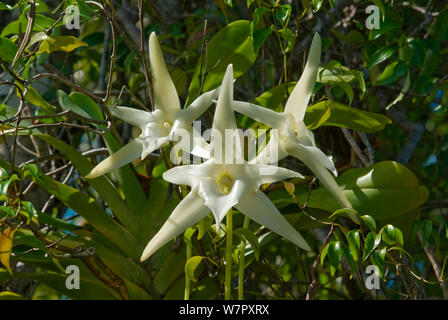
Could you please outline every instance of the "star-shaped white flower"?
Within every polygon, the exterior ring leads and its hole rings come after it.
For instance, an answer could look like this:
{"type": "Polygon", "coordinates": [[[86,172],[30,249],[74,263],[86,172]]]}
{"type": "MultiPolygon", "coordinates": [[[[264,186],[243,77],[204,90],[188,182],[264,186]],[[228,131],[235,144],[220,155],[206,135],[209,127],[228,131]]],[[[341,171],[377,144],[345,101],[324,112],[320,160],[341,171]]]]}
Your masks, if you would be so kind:
{"type": "Polygon", "coordinates": [[[309,246],[300,234],[283,216],[264,193],[259,188],[261,184],[274,182],[293,177],[302,177],[301,175],[289,170],[264,164],[247,163],[244,159],[241,151],[243,147],[241,139],[237,139],[236,144],[229,148],[229,133],[239,133],[231,106],[233,99],[233,73],[232,65],[228,65],[221,87],[214,116],[211,143],[213,153],[207,161],[198,165],[188,165],[175,167],[165,172],[162,178],[174,184],[191,186],[191,191],[179,204],[159,231],[150,241],[142,254],[141,261],[145,260],[165,244],[205,217],[211,210],[218,225],[233,206],[254,221],[266,227],[306,250],[310,250],[309,246]],[[223,164],[222,158],[226,160],[223,164]]]}
{"type": "Polygon", "coordinates": [[[201,115],[213,102],[219,94],[219,88],[202,94],[185,109],[180,109],[180,103],[175,86],[169,74],[155,32],[150,35],[149,50],[155,111],[149,112],[132,108],[118,106],[110,110],[112,114],[141,129],[141,134],[115,153],[102,161],[88,174],[86,178],[95,178],[127,164],[139,157],[143,159],[155,150],[165,145],[170,141],[176,141],[179,136],[188,137],[188,141],[182,139],[177,148],[187,151],[199,156],[207,154],[204,148],[208,146],[191,125],[193,121],[201,115]],[[180,134],[182,131],[189,134],[180,134]]]}
{"type": "MultiPolygon", "coordinates": [[[[327,157],[316,145],[313,133],[307,128],[303,120],[305,115],[305,111],[313,91],[316,80],[320,59],[321,51],[321,43],[320,36],[316,33],[314,36],[303,74],[293,90],[287,102],[283,112],[279,113],[257,105],[240,101],[234,101],[232,105],[235,111],[242,113],[277,130],[277,134],[259,154],[256,158],[250,161],[254,163],[270,163],[279,161],[289,155],[296,157],[309,167],[319,180],[332,194],[342,207],[351,208],[350,203],[330,172],[337,176],[337,172],[331,157],[327,157]],[[278,149],[271,148],[271,143],[278,143],[278,149]],[[271,149],[277,151],[277,155],[270,156],[271,149]]],[[[349,212],[349,215],[354,222],[359,223],[359,220],[355,214],[349,212]]]]}

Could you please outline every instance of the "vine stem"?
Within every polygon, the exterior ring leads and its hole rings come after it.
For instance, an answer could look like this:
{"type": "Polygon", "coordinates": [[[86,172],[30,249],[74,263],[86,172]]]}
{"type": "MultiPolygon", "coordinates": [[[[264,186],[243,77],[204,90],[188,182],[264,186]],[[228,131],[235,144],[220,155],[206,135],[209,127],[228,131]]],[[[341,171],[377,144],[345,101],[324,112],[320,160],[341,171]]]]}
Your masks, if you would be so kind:
{"type": "MultiPolygon", "coordinates": [[[[245,255],[246,241],[242,240],[240,244],[240,255],[239,260],[238,281],[238,300],[244,300],[244,279],[245,259],[245,255]]],[[[243,228],[247,228],[249,227],[250,219],[246,216],[244,220],[243,227],[243,228]]]]}
{"type": "MultiPolygon", "coordinates": [[[[184,296],[184,300],[189,300],[190,296],[190,290],[191,282],[187,276],[186,275],[185,284],[185,289],[184,296]]],[[[192,254],[192,246],[188,244],[186,246],[186,261],[187,261],[191,258],[192,254]]]]}
{"type": "Polygon", "coordinates": [[[231,300],[231,291],[232,269],[232,253],[233,231],[233,223],[232,210],[230,209],[226,216],[226,254],[225,261],[226,259],[225,274],[225,300],[231,300]]]}

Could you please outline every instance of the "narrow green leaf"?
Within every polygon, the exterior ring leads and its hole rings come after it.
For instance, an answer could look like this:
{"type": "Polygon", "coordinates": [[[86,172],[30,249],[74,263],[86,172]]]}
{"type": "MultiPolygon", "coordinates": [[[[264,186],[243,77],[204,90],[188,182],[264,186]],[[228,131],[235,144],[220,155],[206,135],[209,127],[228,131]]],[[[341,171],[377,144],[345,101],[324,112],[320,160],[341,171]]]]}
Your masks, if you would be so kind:
{"type": "Polygon", "coordinates": [[[205,259],[207,259],[206,257],[200,256],[194,256],[187,260],[186,264],[185,265],[185,272],[187,279],[191,280],[192,281],[197,281],[195,274],[196,271],[200,263],[205,259]]]}
{"type": "Polygon", "coordinates": [[[359,261],[358,260],[360,249],[360,231],[358,230],[352,230],[347,234],[347,238],[351,254],[351,255],[355,261],[359,261]]]}

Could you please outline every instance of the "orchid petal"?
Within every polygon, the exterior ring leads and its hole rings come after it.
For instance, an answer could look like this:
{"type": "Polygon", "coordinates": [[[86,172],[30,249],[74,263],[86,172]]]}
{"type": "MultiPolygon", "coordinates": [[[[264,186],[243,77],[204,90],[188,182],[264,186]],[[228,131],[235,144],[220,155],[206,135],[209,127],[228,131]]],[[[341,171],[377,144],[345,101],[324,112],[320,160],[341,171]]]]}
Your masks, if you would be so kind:
{"type": "Polygon", "coordinates": [[[314,146],[307,146],[300,144],[296,144],[290,148],[288,144],[287,150],[293,149],[294,156],[301,160],[304,159],[309,159],[308,161],[315,163],[317,165],[325,168],[332,172],[334,176],[338,175],[333,161],[318,148],[314,146]]]}
{"type": "Polygon", "coordinates": [[[139,157],[143,151],[143,147],[140,141],[136,140],[132,140],[126,145],[110,156],[97,165],[85,178],[92,179],[98,177],[102,175],[110,172],[117,168],[121,167],[131,162],[139,157]]]}
{"type": "Polygon", "coordinates": [[[300,178],[304,179],[304,176],[298,173],[288,169],[280,167],[270,165],[260,164],[250,164],[250,169],[254,173],[250,176],[257,180],[258,187],[260,184],[271,183],[278,181],[281,181],[290,178],[300,178]]]}
{"type": "Polygon", "coordinates": [[[181,108],[177,91],[166,66],[162,51],[158,42],[155,32],[152,32],[150,36],[149,45],[150,64],[151,66],[152,82],[155,107],[160,109],[170,115],[174,114],[181,108]]]}
{"type": "Polygon", "coordinates": [[[143,146],[144,146],[141,155],[141,159],[144,159],[150,154],[161,147],[169,141],[169,137],[152,138],[146,137],[144,138],[140,136],[136,140],[142,141],[141,142],[143,146]]]}
{"type": "Polygon", "coordinates": [[[204,201],[194,193],[190,192],[178,205],[158,232],[150,241],[147,245],[141,257],[141,262],[147,259],[151,256],[159,249],[175,237],[183,232],[188,228],[207,216],[210,211],[211,210],[204,205],[204,201]]]}
{"type": "Polygon", "coordinates": [[[313,38],[305,67],[301,77],[289,97],[284,110],[285,112],[293,115],[297,121],[303,120],[308,103],[313,91],[317,76],[321,53],[321,40],[319,34],[316,32],[313,38]]]}
{"type": "MultiPolygon", "coordinates": [[[[322,160],[323,162],[325,157],[328,161],[329,160],[322,152],[322,155],[318,155],[313,147],[308,147],[297,145],[292,148],[287,148],[291,155],[297,158],[303,162],[315,175],[319,180],[327,189],[339,203],[342,207],[347,208],[352,208],[351,204],[348,200],[340,187],[337,183],[334,178],[328,170],[326,166],[322,165],[322,160]]],[[[349,213],[350,218],[356,223],[358,224],[360,223],[358,218],[354,213],[349,213]]]]}
{"type": "Polygon", "coordinates": [[[177,166],[172,168],[168,170],[163,173],[163,179],[171,183],[179,185],[187,185],[194,189],[199,185],[199,181],[200,177],[205,176],[209,176],[212,171],[211,166],[209,166],[210,160],[200,165],[189,165],[177,166]]]}
{"type": "Polygon", "coordinates": [[[186,108],[182,110],[182,115],[184,118],[184,122],[190,124],[204,113],[208,109],[215,99],[217,99],[220,91],[220,87],[216,88],[216,89],[206,92],[201,95],[196,99],[186,108]]]}
{"type": "Polygon", "coordinates": [[[225,129],[237,129],[236,123],[232,107],[233,95],[233,67],[230,63],[227,68],[224,76],[219,94],[216,108],[213,121],[213,129],[218,130],[224,137],[225,129]]]}
{"type": "Polygon", "coordinates": [[[244,199],[249,189],[248,182],[242,179],[239,179],[235,181],[229,194],[223,194],[219,192],[217,184],[212,178],[208,177],[202,177],[199,186],[198,195],[205,201],[205,205],[210,208],[213,213],[215,217],[216,222],[218,226],[226,215],[229,210],[234,206],[239,203],[240,199],[244,199]]]}
{"type": "Polygon", "coordinates": [[[286,151],[284,147],[284,143],[279,139],[278,132],[272,132],[271,130],[271,135],[270,140],[267,144],[259,153],[255,158],[249,161],[249,163],[267,164],[271,164],[276,163],[281,160],[285,158],[290,154],[286,151]],[[274,152],[276,154],[271,154],[274,152]]]}
{"type": "Polygon", "coordinates": [[[211,146],[213,150],[213,156],[219,163],[243,163],[243,142],[241,130],[237,130],[236,122],[233,109],[232,110],[233,92],[233,68],[231,64],[229,64],[223,79],[218,99],[213,121],[211,137],[211,146]],[[233,147],[228,147],[230,143],[233,147]]]}
{"type": "Polygon", "coordinates": [[[295,244],[301,248],[308,251],[311,250],[308,244],[297,230],[287,221],[270,200],[262,191],[258,190],[256,193],[245,196],[235,207],[245,215],[259,224],[264,226],[295,244]]]}
{"type": "Polygon", "coordinates": [[[233,101],[232,106],[235,111],[245,115],[259,122],[261,122],[273,128],[278,128],[284,123],[285,119],[285,115],[281,113],[276,112],[264,107],[254,104],[246,102],[240,101],[233,101]]]}
{"type": "Polygon", "coordinates": [[[132,125],[138,127],[143,130],[147,123],[155,120],[151,113],[149,112],[133,108],[118,106],[110,109],[111,113],[115,116],[132,125]]]}

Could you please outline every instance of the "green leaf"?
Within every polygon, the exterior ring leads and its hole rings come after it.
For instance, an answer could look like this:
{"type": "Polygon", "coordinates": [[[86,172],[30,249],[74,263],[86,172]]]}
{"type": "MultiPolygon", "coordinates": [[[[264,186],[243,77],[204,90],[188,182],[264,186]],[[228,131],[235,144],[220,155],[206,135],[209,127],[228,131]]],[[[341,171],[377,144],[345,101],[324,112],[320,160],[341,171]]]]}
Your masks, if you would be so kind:
{"type": "Polygon", "coordinates": [[[393,46],[387,46],[389,47],[384,47],[377,50],[371,57],[368,64],[367,68],[370,69],[374,66],[386,60],[393,55],[396,50],[397,49],[393,46]]]}
{"type": "MultiPolygon", "coordinates": [[[[97,280],[86,278],[83,276],[85,272],[90,272],[86,269],[83,269],[83,272],[80,272],[81,277],[80,282],[80,289],[74,290],[69,289],[65,286],[67,275],[51,271],[27,273],[25,272],[16,272],[15,277],[23,279],[35,280],[48,286],[73,299],[87,300],[91,299],[110,300],[120,299],[115,290],[108,288],[102,283],[97,280]]],[[[10,279],[5,270],[0,269],[0,283],[10,279]]]]}
{"type": "Polygon", "coordinates": [[[323,266],[324,260],[325,262],[325,258],[328,252],[329,244],[329,243],[322,249],[320,259],[321,266],[323,266]]]}
{"type": "Polygon", "coordinates": [[[69,95],[70,99],[84,110],[89,116],[89,118],[100,121],[104,119],[103,115],[97,103],[94,101],[88,96],[80,92],[72,91],[69,95]]]}
{"type": "Polygon", "coordinates": [[[250,29],[252,34],[254,33],[255,29],[261,20],[264,15],[268,10],[266,7],[257,7],[254,12],[253,19],[250,25],[250,29]]]}
{"type": "MultiPolygon", "coordinates": [[[[208,91],[219,86],[222,80],[228,64],[233,64],[234,78],[238,78],[249,69],[256,59],[257,55],[253,48],[253,41],[250,30],[250,22],[246,20],[239,20],[229,24],[218,32],[209,42],[207,48],[207,75],[203,83],[203,92],[208,91]]],[[[186,106],[188,106],[200,93],[199,91],[201,86],[200,75],[205,70],[201,70],[201,58],[197,63],[189,91],[186,106]]]]}
{"type": "MultiPolygon", "coordinates": [[[[27,88],[28,88],[27,92],[25,96],[25,100],[29,102],[38,107],[40,107],[47,112],[52,113],[57,108],[50,104],[38,93],[36,89],[35,89],[29,85],[27,88]]],[[[16,81],[15,83],[22,91],[22,93],[24,89],[23,85],[16,81]]],[[[20,96],[19,93],[18,96],[20,96]]]]}
{"type": "Polygon", "coordinates": [[[369,228],[372,232],[376,232],[376,223],[374,219],[369,215],[364,215],[360,217],[369,228]]]}
{"type": "Polygon", "coordinates": [[[96,229],[103,235],[127,254],[135,260],[139,260],[142,250],[143,252],[142,244],[137,241],[127,230],[108,215],[94,199],[76,189],[69,186],[53,180],[51,184],[47,184],[48,179],[42,182],[42,174],[39,169],[39,174],[33,173],[33,181],[40,187],[56,197],[65,205],[69,207],[82,216],[96,229]]]}
{"type": "Polygon", "coordinates": [[[382,130],[386,125],[391,123],[391,120],[387,117],[381,114],[369,112],[355,108],[350,107],[340,103],[330,100],[324,100],[313,105],[307,108],[304,120],[306,125],[312,128],[317,128],[317,125],[322,126],[336,126],[356,130],[362,132],[370,133],[382,130]]]}
{"type": "Polygon", "coordinates": [[[381,234],[376,235],[372,232],[369,232],[364,242],[364,247],[362,261],[366,261],[366,260],[373,251],[377,248],[381,241],[381,234]]]}
{"type": "MultiPolygon", "coordinates": [[[[351,169],[343,173],[337,180],[338,183],[355,210],[371,215],[377,221],[381,221],[403,215],[417,208],[425,202],[428,197],[429,192],[426,186],[419,185],[417,178],[411,171],[404,166],[394,161],[382,161],[368,167],[351,169]]],[[[308,203],[308,207],[317,208],[332,212],[340,208],[339,204],[329,193],[325,188],[321,187],[312,191],[308,203]]],[[[308,192],[304,191],[297,195],[299,201],[305,202],[308,197],[308,192]]],[[[285,201],[293,203],[290,199],[285,201]]]]}
{"type": "Polygon", "coordinates": [[[351,273],[350,280],[353,277],[357,269],[357,265],[353,255],[353,253],[349,248],[345,247],[342,248],[343,252],[343,253],[349,263],[351,269],[351,273]]]}
{"type": "Polygon", "coordinates": [[[352,88],[351,87],[351,86],[344,82],[341,82],[336,85],[341,88],[345,92],[349,99],[349,104],[351,104],[354,98],[354,93],[352,88]]]}
{"type": "Polygon", "coordinates": [[[57,90],[56,96],[57,96],[60,105],[63,110],[70,110],[84,117],[89,118],[90,118],[89,114],[88,114],[77,104],[73,102],[70,98],[65,92],[61,90],[57,90]]]}
{"type": "Polygon", "coordinates": [[[314,7],[313,11],[315,12],[319,11],[323,3],[323,0],[312,0],[313,6],[314,7]]]}
{"type": "Polygon", "coordinates": [[[384,276],[385,266],[385,262],[386,248],[381,248],[383,249],[376,250],[371,256],[371,260],[374,265],[378,267],[379,275],[382,279],[384,276]]]}
{"type": "MultiPolygon", "coordinates": [[[[18,20],[12,22],[2,29],[0,36],[7,36],[13,34],[25,33],[28,21],[24,11],[22,13],[18,20]]],[[[35,14],[34,22],[32,30],[37,32],[44,31],[52,26],[57,20],[52,19],[41,14],[35,14]]]]}
{"type": "Polygon", "coordinates": [[[358,215],[358,212],[355,210],[351,208],[342,208],[333,212],[329,217],[329,219],[333,218],[338,215],[342,215],[347,216],[345,215],[350,214],[352,213],[356,215],[358,215]]]}
{"type": "Polygon", "coordinates": [[[347,238],[350,250],[352,256],[355,261],[359,261],[358,260],[360,249],[360,231],[358,230],[352,230],[347,234],[347,238]]]}
{"type": "Polygon", "coordinates": [[[192,240],[193,235],[195,234],[197,230],[196,227],[189,227],[184,233],[184,240],[187,245],[191,247],[193,247],[192,240]]]}
{"type": "Polygon", "coordinates": [[[196,271],[199,265],[202,261],[203,260],[208,258],[201,256],[194,256],[187,260],[186,264],[185,265],[185,272],[187,279],[191,280],[192,281],[197,281],[195,274],[196,271]]]}
{"type": "Polygon", "coordinates": [[[252,249],[253,249],[256,260],[258,261],[259,257],[259,245],[258,238],[250,229],[246,228],[239,228],[234,230],[234,232],[240,239],[244,241],[248,241],[252,249]]]}
{"type": "Polygon", "coordinates": [[[8,38],[0,37],[0,57],[4,60],[10,64],[12,64],[13,61],[18,49],[15,43],[9,39],[8,38]]]}
{"type": "MultiPolygon", "coordinates": [[[[145,214],[145,206],[147,198],[145,193],[139,181],[131,168],[131,164],[129,164],[114,170],[115,173],[119,182],[125,198],[129,207],[139,216],[145,214]]],[[[108,130],[103,138],[108,149],[111,154],[119,150],[122,146],[108,130]]]]}
{"type": "Polygon", "coordinates": [[[383,85],[387,85],[392,83],[396,81],[402,77],[408,72],[408,68],[406,64],[404,62],[400,61],[396,61],[386,66],[386,67],[383,72],[376,80],[374,84],[376,86],[383,85]]]}
{"type": "Polygon", "coordinates": [[[382,235],[382,237],[383,241],[390,245],[394,245],[396,241],[395,229],[393,225],[388,224],[382,228],[380,232],[382,235]]]}
{"type": "Polygon", "coordinates": [[[336,270],[342,258],[342,250],[341,245],[339,241],[333,241],[329,243],[328,248],[328,254],[327,252],[330,261],[331,267],[331,273],[333,277],[334,275],[336,270]]]}
{"type": "Polygon", "coordinates": [[[10,11],[16,8],[17,7],[17,3],[13,6],[6,4],[2,2],[0,2],[0,10],[10,10],[10,11]]]}
{"type": "Polygon", "coordinates": [[[207,217],[201,220],[198,224],[198,240],[201,240],[207,233],[209,229],[212,225],[213,224],[213,220],[208,217],[207,215],[207,217]]]}
{"type": "MultiPolygon", "coordinates": [[[[29,299],[21,295],[14,292],[8,291],[3,291],[1,292],[0,293],[0,300],[27,300],[29,299]]],[[[0,9],[1,11],[1,7],[0,5],[0,9]]],[[[1,2],[0,4],[2,4],[1,2]]]]}
{"type": "Polygon", "coordinates": [[[87,47],[88,45],[84,42],[72,36],[51,36],[53,37],[48,37],[44,40],[42,42],[39,48],[38,52],[41,53],[45,52],[50,53],[58,51],[70,52],[82,46],[87,47]]]}
{"type": "Polygon", "coordinates": [[[287,4],[283,4],[285,5],[278,5],[280,6],[276,7],[275,14],[276,19],[280,24],[282,27],[283,29],[287,24],[287,23],[289,20],[292,9],[291,5],[287,4]]]}
{"type": "Polygon", "coordinates": [[[294,47],[295,41],[295,36],[294,32],[290,29],[285,28],[287,29],[282,29],[278,31],[281,37],[285,42],[286,40],[286,48],[284,48],[284,52],[287,53],[291,51],[294,47]]]}
{"type": "MultiPolygon", "coordinates": [[[[103,176],[93,179],[89,179],[89,184],[91,184],[125,227],[135,236],[141,239],[145,239],[145,235],[138,215],[132,210],[128,206],[119,193],[107,178],[103,176]]],[[[57,138],[47,135],[40,134],[36,136],[45,141],[57,149],[68,158],[77,169],[82,176],[87,175],[93,168],[93,164],[85,157],[75,149],[57,138]]]]}
{"type": "Polygon", "coordinates": [[[433,225],[431,221],[427,219],[426,219],[422,222],[421,226],[422,234],[423,245],[425,245],[428,241],[431,235],[432,229],[433,229],[433,225]]]}
{"type": "Polygon", "coordinates": [[[175,281],[181,277],[184,277],[185,271],[185,250],[181,250],[177,252],[173,252],[165,259],[163,264],[158,271],[154,279],[153,286],[157,293],[161,295],[165,294],[168,289],[172,286],[175,281]]]}
{"type": "Polygon", "coordinates": [[[274,29],[272,25],[271,27],[267,28],[257,29],[259,30],[254,31],[253,36],[253,47],[255,52],[258,52],[266,40],[273,31],[274,29]]]}

